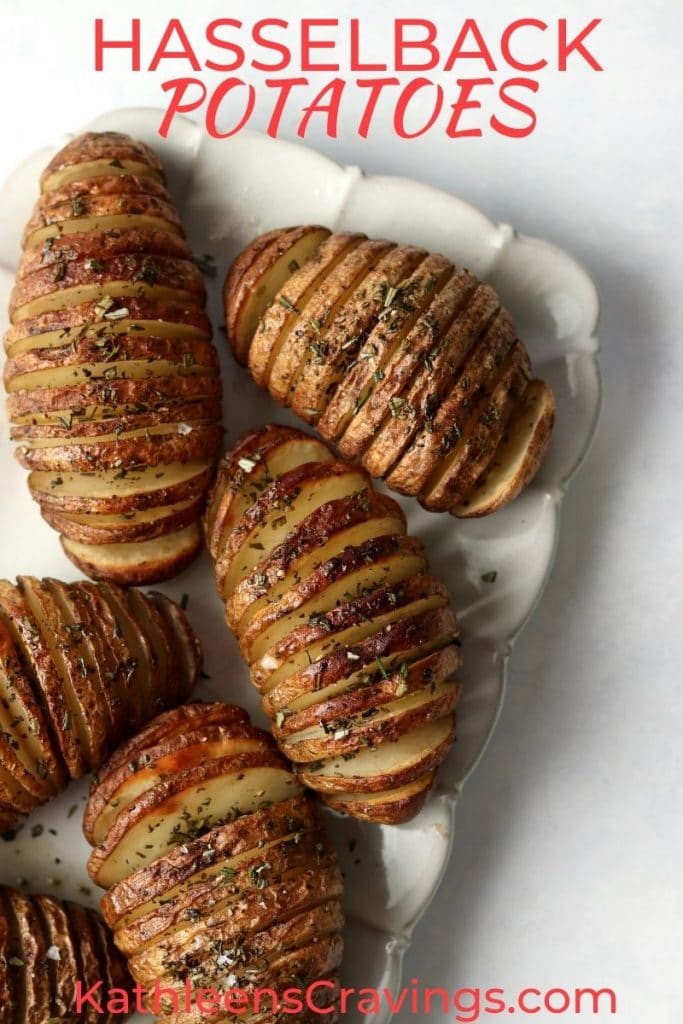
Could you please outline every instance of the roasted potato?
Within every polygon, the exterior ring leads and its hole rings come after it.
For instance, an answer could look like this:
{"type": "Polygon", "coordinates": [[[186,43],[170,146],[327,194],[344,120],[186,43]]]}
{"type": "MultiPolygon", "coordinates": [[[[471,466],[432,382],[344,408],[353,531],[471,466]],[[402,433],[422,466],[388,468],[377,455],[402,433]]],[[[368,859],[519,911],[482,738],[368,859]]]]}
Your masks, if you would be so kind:
{"type": "Polygon", "coordinates": [[[201,671],[201,656],[196,639],[181,608],[162,595],[122,589],[107,583],[81,582],[66,584],[57,580],[20,576],[16,585],[0,579],[0,824],[4,832],[16,825],[22,816],[64,789],[68,781],[99,769],[116,745],[165,708],[173,707],[188,698],[201,671]]]}
{"type": "Polygon", "coordinates": [[[424,508],[464,518],[489,514],[515,498],[536,473],[548,445],[554,421],[554,396],[546,383],[533,377],[527,353],[495,291],[446,258],[414,247],[369,240],[362,234],[334,234],[319,225],[277,230],[254,240],[236,259],[225,282],[224,299],[229,342],[238,361],[248,366],[254,380],[284,406],[291,407],[345,458],[354,460],[399,493],[416,496],[424,508]]]}
{"type": "MultiPolygon", "coordinates": [[[[134,985],[122,957],[98,914],[78,904],[42,895],[29,895],[5,886],[0,886],[0,1021],[7,1024],[91,1024],[93,1009],[84,1008],[77,1012],[77,982],[85,992],[102,980],[104,990],[118,990],[119,994],[130,994],[134,985]]],[[[106,1011],[96,1018],[104,1024],[114,1024],[118,1015],[106,1011]]]]}
{"type": "MultiPolygon", "coordinates": [[[[172,1024],[204,1019],[197,1008],[183,1013],[185,985],[222,992],[235,987],[250,993],[266,986],[278,992],[293,985],[303,988],[320,979],[335,981],[342,954],[342,876],[313,801],[307,795],[268,734],[252,726],[242,709],[222,704],[197,704],[162,715],[114,755],[93,786],[85,813],[84,832],[94,848],[87,867],[94,882],[108,890],[102,901],[104,916],[136,982],[147,989],[159,982],[168,998],[159,1020],[172,1024]],[[173,1010],[173,991],[178,995],[180,1011],[173,1010]]],[[[265,1008],[249,1020],[272,1024],[281,1017],[265,1008]]],[[[236,1019],[225,1010],[210,1017],[218,1024],[236,1019]]],[[[318,1019],[313,1009],[296,1018],[304,1023],[318,1019]]]]}
{"type": "Polygon", "coordinates": [[[211,341],[211,327],[204,310],[205,291],[201,273],[193,261],[159,161],[147,147],[115,132],[80,135],[55,156],[41,178],[41,194],[23,237],[24,252],[10,301],[11,325],[4,339],[7,356],[4,373],[12,438],[17,444],[17,458],[30,471],[29,486],[47,522],[59,531],[66,554],[86,575],[124,585],[158,581],[176,574],[194,558],[201,545],[200,515],[212,467],[221,445],[221,387],[217,355],[211,341]]]}
{"type": "Polygon", "coordinates": [[[294,765],[300,779],[336,809],[373,822],[398,823],[418,813],[453,742],[459,684],[453,679],[460,666],[458,628],[445,587],[430,574],[421,544],[406,534],[405,519],[396,501],[375,491],[365,470],[335,460],[329,449],[294,428],[268,426],[245,436],[221,461],[205,514],[205,531],[228,624],[235,633],[282,752],[294,765]]]}

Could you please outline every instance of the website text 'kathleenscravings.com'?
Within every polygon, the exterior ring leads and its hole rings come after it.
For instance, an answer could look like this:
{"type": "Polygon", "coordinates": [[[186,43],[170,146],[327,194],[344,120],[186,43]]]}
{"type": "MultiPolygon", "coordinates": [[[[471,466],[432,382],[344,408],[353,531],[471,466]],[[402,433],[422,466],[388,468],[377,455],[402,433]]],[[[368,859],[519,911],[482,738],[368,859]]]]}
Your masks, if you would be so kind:
{"type": "Polygon", "coordinates": [[[102,982],[87,988],[79,982],[76,987],[75,1013],[91,1011],[103,1014],[127,1014],[134,1012],[150,1015],[173,1013],[198,1013],[209,1021],[218,1014],[227,1012],[239,1017],[266,1012],[279,1014],[281,1019],[294,1019],[305,1011],[314,1012],[323,1022],[336,1012],[343,1017],[348,1014],[376,1014],[388,1008],[392,1013],[405,1012],[421,1020],[427,1018],[450,1019],[461,1024],[473,1024],[503,1015],[535,1018],[539,1015],[570,1018],[616,1015],[617,1011],[617,995],[613,989],[605,987],[526,987],[513,994],[502,988],[463,987],[456,990],[425,986],[414,979],[395,994],[387,989],[338,987],[333,981],[319,980],[305,987],[293,985],[278,992],[271,988],[252,988],[245,990],[232,986],[221,991],[215,988],[199,988],[187,981],[183,990],[165,988],[158,981],[150,989],[137,984],[131,991],[118,988],[107,989],[102,982]]]}

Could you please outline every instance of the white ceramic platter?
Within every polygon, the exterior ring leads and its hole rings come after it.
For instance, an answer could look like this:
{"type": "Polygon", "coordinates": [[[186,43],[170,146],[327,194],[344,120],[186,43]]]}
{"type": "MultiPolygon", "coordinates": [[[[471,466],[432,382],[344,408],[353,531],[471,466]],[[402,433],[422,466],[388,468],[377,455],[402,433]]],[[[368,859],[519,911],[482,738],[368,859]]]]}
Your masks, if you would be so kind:
{"type": "MultiPolygon", "coordinates": [[[[521,236],[452,195],[401,178],[364,176],[357,168],[344,168],[307,148],[248,132],[224,141],[208,139],[192,121],[176,122],[169,140],[156,135],[161,113],[147,108],[112,111],[86,127],[124,131],[150,144],[163,158],[194,252],[213,255],[219,274],[209,282],[211,314],[223,360],[227,438],[231,443],[246,427],[288,417],[254,386],[230,358],[221,331],[220,285],[231,258],[258,233],[275,227],[311,221],[417,244],[442,252],[492,283],[509,307],[530,350],[536,373],[550,381],[558,401],[557,425],[549,454],[533,485],[512,505],[484,520],[466,522],[424,512],[414,501],[403,501],[410,529],[424,541],[433,564],[450,588],[463,629],[464,669],[458,741],[428,805],[414,822],[400,827],[376,827],[329,816],[347,879],[348,936],[343,982],[361,987],[399,989],[402,959],[415,923],[431,901],[448,865],[457,798],[494,728],[504,694],[506,665],[515,638],[530,614],[548,576],[557,537],[560,506],[566,485],[587,450],[599,411],[600,389],[596,332],[599,302],[591,279],[567,254],[545,242],[521,236]],[[482,579],[496,572],[495,583],[482,579]]],[[[85,786],[80,783],[31,819],[14,841],[0,844],[0,881],[96,903],[85,869],[88,849],[79,829],[85,786]]],[[[5,421],[0,426],[0,462],[2,478],[0,575],[11,578],[20,572],[74,579],[76,573],[28,495],[24,472],[14,460],[5,421]]],[[[242,703],[261,719],[245,668],[225,624],[206,555],[192,568],[163,588],[172,597],[189,594],[188,612],[203,641],[209,678],[199,695],[242,703]]],[[[36,197],[39,173],[65,138],[23,162],[0,192],[0,307],[6,308],[24,226],[36,197]]],[[[366,1018],[369,1024],[388,1024],[389,1012],[366,1018]]]]}

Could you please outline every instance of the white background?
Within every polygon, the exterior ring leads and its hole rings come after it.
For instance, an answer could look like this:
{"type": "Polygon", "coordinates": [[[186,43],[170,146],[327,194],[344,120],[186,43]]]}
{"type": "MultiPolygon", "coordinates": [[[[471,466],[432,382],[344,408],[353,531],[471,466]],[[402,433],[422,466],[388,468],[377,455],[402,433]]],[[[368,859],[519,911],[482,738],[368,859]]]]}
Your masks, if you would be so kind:
{"type": "MultiPolygon", "coordinates": [[[[605,21],[591,39],[605,72],[540,73],[539,126],[532,137],[516,142],[493,135],[451,142],[437,132],[414,143],[395,139],[384,121],[365,142],[355,136],[349,115],[335,141],[313,128],[306,140],[334,158],[376,171],[412,176],[460,194],[495,217],[556,242],[582,261],[598,282],[603,302],[602,339],[605,406],[598,438],[566,501],[557,561],[550,586],[516,648],[502,721],[458,808],[454,858],[436,902],[417,929],[405,975],[443,986],[613,986],[619,1001],[618,1024],[670,1024],[681,1019],[680,994],[675,987],[683,944],[680,870],[682,861],[681,736],[683,527],[681,510],[683,461],[682,136],[681,12],[677,0],[574,0],[453,2],[352,0],[343,3],[205,2],[186,4],[117,0],[115,12],[97,3],[0,0],[1,178],[26,154],[110,107],[163,104],[160,81],[179,72],[131,74],[117,55],[103,75],[92,71],[92,19],[103,13],[113,32],[142,15],[145,47],[151,53],[165,19],[179,14],[201,51],[201,28],[213,17],[360,16],[369,52],[378,53],[387,41],[390,16],[432,17],[445,32],[470,14],[495,36],[514,17],[569,18],[573,27],[600,15],[605,21]]],[[[281,134],[294,138],[296,118],[287,117],[281,134]]]]}

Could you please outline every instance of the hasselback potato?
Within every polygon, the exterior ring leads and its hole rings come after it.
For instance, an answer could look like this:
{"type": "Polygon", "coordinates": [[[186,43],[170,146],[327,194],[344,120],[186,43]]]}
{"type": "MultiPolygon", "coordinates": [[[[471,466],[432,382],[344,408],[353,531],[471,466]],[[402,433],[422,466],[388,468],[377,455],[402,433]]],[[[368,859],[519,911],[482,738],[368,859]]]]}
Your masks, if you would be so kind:
{"type": "Polygon", "coordinates": [[[425,508],[464,517],[488,515],[514,498],[534,475],[546,450],[554,420],[554,397],[546,382],[532,378],[529,356],[495,290],[443,256],[354,233],[337,233],[315,225],[273,231],[256,239],[235,260],[226,279],[224,294],[228,335],[235,357],[248,366],[253,379],[281,404],[291,407],[345,458],[357,460],[372,474],[400,493],[417,497],[425,508]]]}
{"type": "Polygon", "coordinates": [[[130,993],[132,982],[125,964],[101,918],[97,913],[74,902],[57,900],[45,895],[29,895],[5,886],[0,886],[0,1023],[5,1024],[90,1024],[96,1019],[105,1024],[113,1024],[122,1017],[113,1013],[82,1009],[77,1012],[78,998],[77,983],[81,985],[81,995],[101,981],[104,989],[130,993]]]}
{"type": "MultiPolygon", "coordinates": [[[[223,994],[229,989],[273,988],[279,994],[292,985],[300,989],[322,978],[335,984],[342,951],[342,880],[334,852],[328,843],[314,802],[306,795],[269,735],[250,725],[248,715],[238,707],[221,704],[193,704],[161,716],[115,754],[92,788],[84,819],[84,832],[94,848],[87,867],[94,882],[108,890],[102,901],[104,915],[136,981],[149,991],[147,1005],[152,1009],[156,981],[165,988],[167,1000],[158,1016],[169,1024],[193,1024],[205,1019],[196,1007],[185,1013],[176,1011],[169,989],[178,994],[181,1008],[187,982],[194,993],[203,987],[223,994]]],[[[265,1002],[265,1012],[251,1018],[265,1024],[282,1019],[265,1002]]],[[[221,1011],[209,1018],[218,1024],[236,1017],[221,1011]]],[[[296,1016],[302,1022],[320,1019],[312,1010],[296,1016]]],[[[332,994],[326,990],[324,1006],[332,1004],[332,994]]]]}
{"type": "Polygon", "coordinates": [[[271,425],[246,435],[222,460],[206,512],[205,530],[228,623],[235,633],[283,754],[295,763],[299,778],[335,809],[371,821],[394,823],[412,818],[422,806],[454,738],[454,710],[460,689],[453,677],[460,665],[458,628],[445,587],[430,574],[422,544],[406,534],[405,517],[395,500],[375,492],[364,469],[336,460],[327,446],[297,430],[271,425]]]}
{"type": "Polygon", "coordinates": [[[63,583],[58,580],[19,576],[16,585],[0,579],[0,831],[7,831],[25,814],[63,790],[68,781],[99,769],[115,746],[159,712],[185,701],[193,688],[201,671],[201,657],[197,641],[182,610],[164,595],[122,589],[110,583],[63,583]]]}
{"type": "Polygon", "coordinates": [[[204,309],[205,291],[202,276],[192,257],[159,160],[146,145],[114,132],[79,135],[55,156],[41,176],[41,194],[23,237],[24,250],[10,304],[11,325],[4,339],[7,358],[4,374],[12,439],[17,442],[17,458],[30,472],[29,487],[45,518],[60,533],[67,554],[86,574],[126,585],[166,579],[183,568],[199,550],[201,535],[198,521],[214,458],[221,445],[221,384],[210,324],[204,309]]]}

